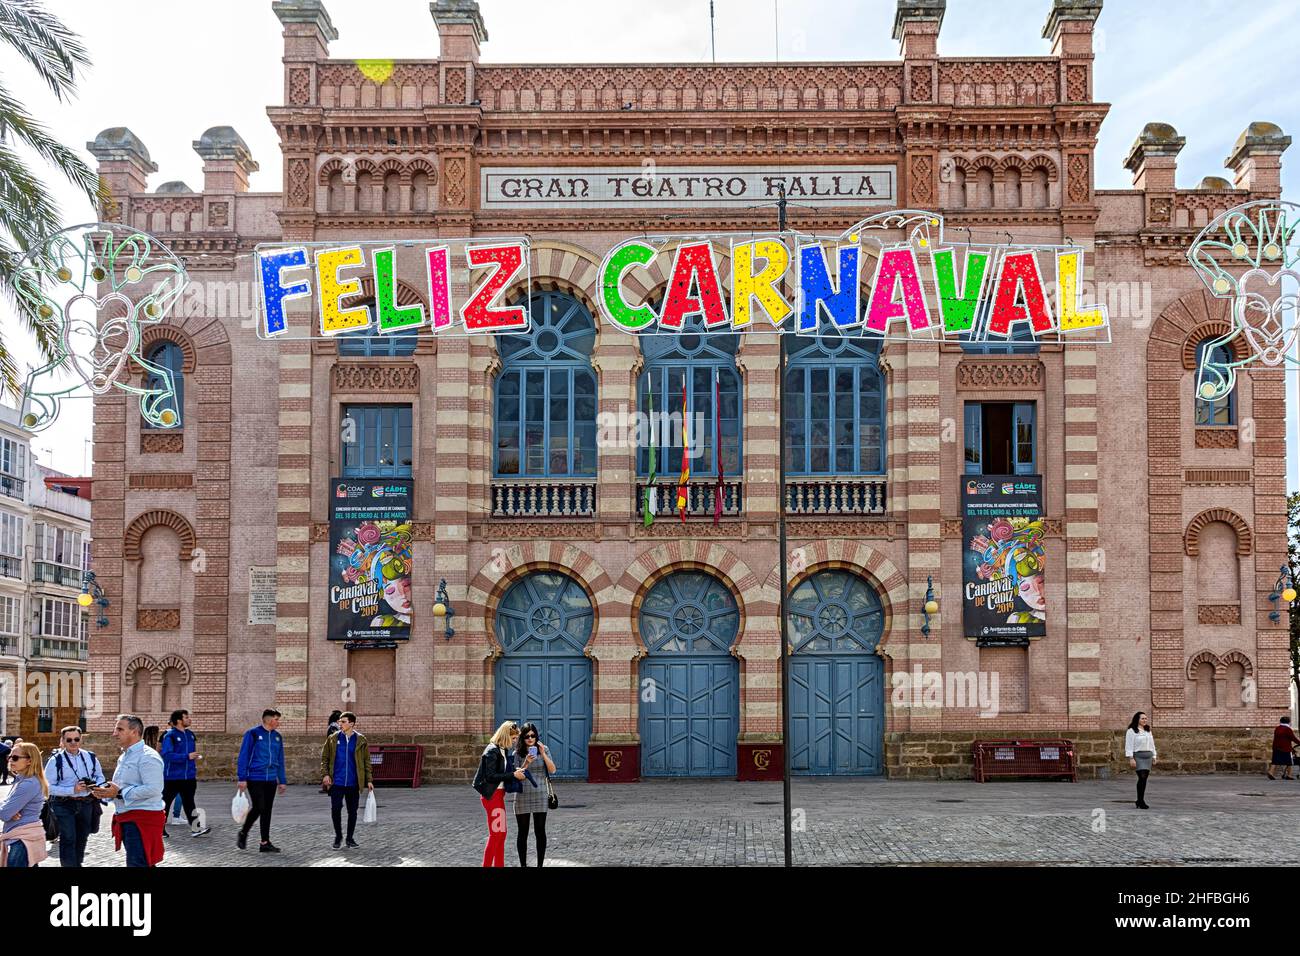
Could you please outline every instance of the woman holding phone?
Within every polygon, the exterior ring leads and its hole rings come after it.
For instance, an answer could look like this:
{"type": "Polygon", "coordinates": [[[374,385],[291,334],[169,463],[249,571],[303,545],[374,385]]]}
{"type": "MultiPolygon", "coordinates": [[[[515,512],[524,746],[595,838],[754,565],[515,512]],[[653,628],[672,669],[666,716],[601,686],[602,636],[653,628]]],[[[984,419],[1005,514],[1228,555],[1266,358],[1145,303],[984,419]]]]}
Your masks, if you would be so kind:
{"type": "Polygon", "coordinates": [[[1126,733],[1125,744],[1125,754],[1131,766],[1137,773],[1137,794],[1136,807],[1140,809],[1149,809],[1144,799],[1148,776],[1157,758],[1150,722],[1145,712],[1138,712],[1134,716],[1126,733]]]}
{"type": "MultiPolygon", "coordinates": [[[[514,812],[517,823],[517,848],[521,867],[527,867],[527,852],[530,818],[536,833],[537,866],[542,867],[547,844],[546,826],[548,789],[543,781],[536,780],[539,775],[525,769],[525,782],[514,793],[514,812]]],[[[547,778],[556,768],[548,749],[539,739],[539,732],[536,724],[529,722],[522,725],[515,756],[515,766],[527,768],[531,765],[541,765],[547,778]]]]}
{"type": "Polygon", "coordinates": [[[516,769],[513,764],[514,758],[513,751],[520,732],[519,725],[513,721],[506,721],[498,727],[484,751],[472,785],[478,793],[487,817],[488,837],[483,856],[483,867],[504,867],[506,833],[505,812],[505,792],[516,790],[525,778],[526,764],[516,769]]]}

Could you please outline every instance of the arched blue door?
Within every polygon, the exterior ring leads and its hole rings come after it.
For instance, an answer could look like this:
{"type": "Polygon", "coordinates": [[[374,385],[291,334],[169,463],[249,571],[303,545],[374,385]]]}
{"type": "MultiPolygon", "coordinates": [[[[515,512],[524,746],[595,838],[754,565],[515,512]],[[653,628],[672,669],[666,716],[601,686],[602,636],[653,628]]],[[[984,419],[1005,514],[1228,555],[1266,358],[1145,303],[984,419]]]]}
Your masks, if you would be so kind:
{"type": "Polygon", "coordinates": [[[495,673],[495,724],[508,720],[537,723],[543,742],[549,747],[559,776],[580,777],[587,773],[587,752],[592,726],[592,680],[590,660],[582,653],[592,633],[593,610],[586,592],[571,577],[555,572],[536,572],[518,580],[507,590],[496,611],[495,632],[505,654],[497,661],[495,673]]]}
{"type": "Polygon", "coordinates": [[[735,775],[738,726],[738,661],[729,653],[739,630],[739,612],[733,595],[719,579],[699,571],[678,571],[653,584],[641,606],[638,624],[649,655],[641,663],[640,728],[643,777],[735,775]]]}
{"type": "Polygon", "coordinates": [[[883,660],[874,652],[883,634],[884,612],[876,590],[864,579],[847,571],[829,570],[814,573],[793,590],[788,603],[788,627],[791,644],[789,691],[792,773],[811,775],[867,775],[882,773],[884,715],[883,660]]]}

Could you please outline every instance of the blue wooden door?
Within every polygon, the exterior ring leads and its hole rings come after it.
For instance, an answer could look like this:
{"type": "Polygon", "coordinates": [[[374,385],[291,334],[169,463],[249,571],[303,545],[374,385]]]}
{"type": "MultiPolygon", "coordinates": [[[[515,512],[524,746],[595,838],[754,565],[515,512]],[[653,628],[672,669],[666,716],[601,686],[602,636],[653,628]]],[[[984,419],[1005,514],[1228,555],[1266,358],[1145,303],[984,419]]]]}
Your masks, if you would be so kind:
{"type": "Polygon", "coordinates": [[[883,633],[883,610],[875,590],[867,581],[847,571],[816,572],[799,585],[788,600],[788,627],[794,650],[790,662],[788,699],[791,710],[791,772],[806,775],[869,775],[883,772],[884,693],[882,659],[874,653],[883,633]]]}
{"type": "Polygon", "coordinates": [[[592,608],[586,593],[572,578],[552,571],[531,574],[512,584],[497,607],[495,629],[504,653],[495,666],[495,724],[508,720],[535,723],[556,764],[558,777],[584,777],[587,772],[587,751],[592,729],[593,697],[591,663],[583,652],[592,630],[592,608]]]}
{"type": "Polygon", "coordinates": [[[729,653],[738,636],[739,612],[733,596],[721,581],[700,571],[676,572],[656,582],[643,601],[639,618],[640,633],[649,653],[640,666],[640,729],[643,776],[651,777],[684,776],[735,776],[739,715],[738,661],[729,653]]]}

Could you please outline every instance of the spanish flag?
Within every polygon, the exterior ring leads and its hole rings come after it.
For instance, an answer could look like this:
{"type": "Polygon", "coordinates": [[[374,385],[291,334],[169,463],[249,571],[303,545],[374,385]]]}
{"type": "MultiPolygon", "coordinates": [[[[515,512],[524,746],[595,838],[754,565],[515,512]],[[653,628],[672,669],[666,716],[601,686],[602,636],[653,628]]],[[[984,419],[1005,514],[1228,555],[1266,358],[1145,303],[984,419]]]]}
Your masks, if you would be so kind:
{"type": "Polygon", "coordinates": [[[689,441],[686,377],[684,375],[683,384],[682,409],[682,428],[683,442],[681,472],[676,502],[682,522],[685,523],[688,500],[688,483],[690,474],[689,465],[690,439],[689,441]]]}

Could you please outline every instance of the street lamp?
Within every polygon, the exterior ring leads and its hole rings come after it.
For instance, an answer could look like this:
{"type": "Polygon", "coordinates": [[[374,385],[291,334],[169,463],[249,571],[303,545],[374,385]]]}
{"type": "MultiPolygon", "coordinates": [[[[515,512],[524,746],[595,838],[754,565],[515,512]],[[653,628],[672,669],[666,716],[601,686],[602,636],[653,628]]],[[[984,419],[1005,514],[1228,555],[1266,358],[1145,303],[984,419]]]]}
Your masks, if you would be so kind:
{"type": "Polygon", "coordinates": [[[1279,599],[1289,608],[1293,605],[1297,597],[1297,592],[1289,568],[1284,565],[1280,568],[1280,573],[1272,591],[1268,596],[1268,600],[1275,606],[1269,614],[1269,620],[1274,623],[1280,623],[1281,615],[1277,607],[1279,599]]]}
{"type": "Polygon", "coordinates": [[[450,603],[446,588],[446,580],[441,578],[435,597],[435,603],[432,609],[433,616],[444,619],[445,629],[445,638],[449,640],[454,637],[455,633],[451,620],[455,615],[455,611],[450,603]]]}
{"type": "Polygon", "coordinates": [[[97,604],[99,608],[99,615],[96,621],[97,627],[102,628],[107,627],[109,622],[103,610],[111,605],[101,588],[97,583],[94,573],[86,570],[83,574],[82,590],[77,599],[78,604],[84,608],[88,608],[93,604],[97,604]]]}
{"type": "Polygon", "coordinates": [[[930,616],[939,614],[939,606],[934,593],[932,576],[927,576],[927,588],[923,610],[924,621],[921,630],[922,636],[928,639],[930,632],[930,616]]]}

